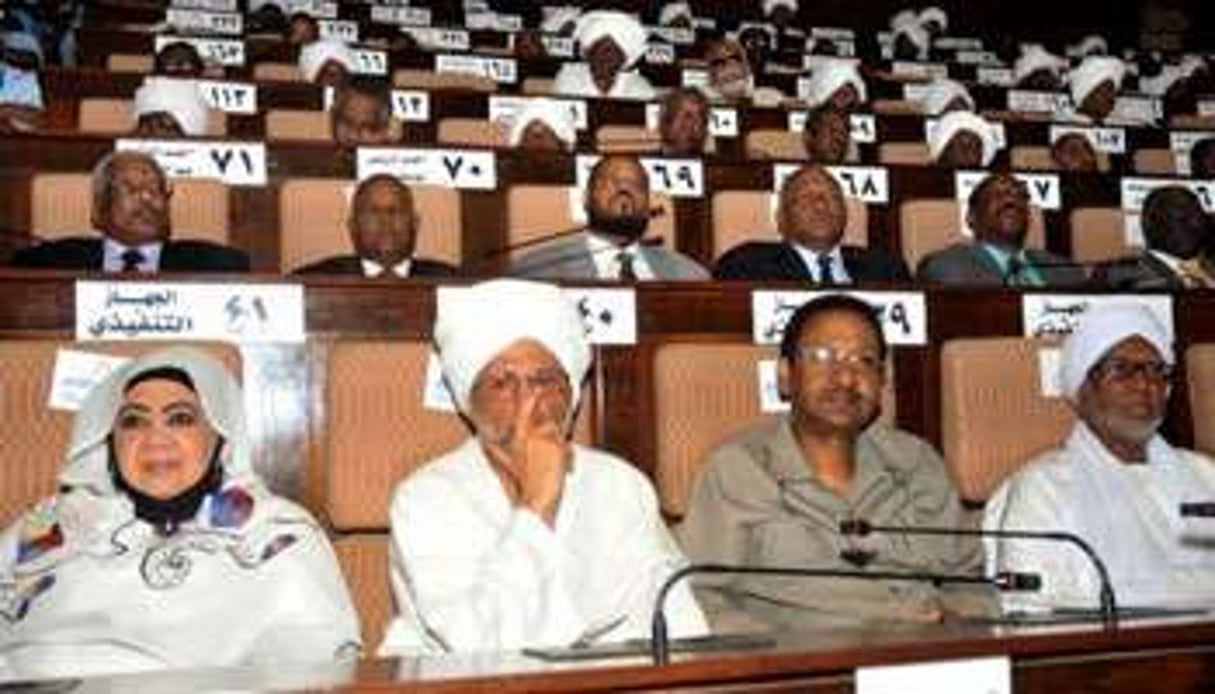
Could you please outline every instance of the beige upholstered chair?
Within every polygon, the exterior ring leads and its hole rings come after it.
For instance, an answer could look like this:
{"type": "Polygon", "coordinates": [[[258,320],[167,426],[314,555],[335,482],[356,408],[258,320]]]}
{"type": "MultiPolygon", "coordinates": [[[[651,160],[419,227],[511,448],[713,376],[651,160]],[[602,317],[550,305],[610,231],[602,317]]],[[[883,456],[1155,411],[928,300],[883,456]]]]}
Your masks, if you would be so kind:
{"type": "Polygon", "coordinates": [[[395,602],[390,586],[388,561],[390,536],[387,532],[355,533],[338,535],[331,540],[340,564],[359,618],[364,649],[368,654],[373,653],[382,641],[387,625],[396,613],[395,602]]]}
{"type": "Polygon", "coordinates": [[[882,165],[926,166],[932,163],[930,152],[927,144],[920,142],[890,142],[880,144],[878,158],[882,165]]]}
{"type": "MultiPolygon", "coordinates": [[[[554,185],[513,185],[507,193],[508,243],[514,244],[575,226],[574,208],[581,209],[582,200],[581,194],[571,187],[554,185]]],[[[661,237],[666,248],[675,248],[675,232],[674,207],[671,200],[666,195],[651,194],[651,207],[664,209],[664,213],[650,221],[647,237],[661,237]]]]}
{"type": "Polygon", "coordinates": [[[1094,263],[1124,257],[1134,250],[1127,244],[1123,211],[1117,208],[1090,208],[1074,208],[1070,213],[1069,229],[1073,259],[1080,263],[1094,263]]]}
{"type": "Polygon", "coordinates": [[[265,130],[267,139],[271,141],[282,140],[292,140],[314,142],[332,142],[329,112],[320,110],[270,109],[265,113],[265,130]]]}
{"type": "MultiPolygon", "coordinates": [[[[953,243],[970,240],[962,232],[959,204],[955,200],[937,199],[904,200],[899,206],[901,245],[904,258],[913,273],[922,258],[953,243]]],[[[1041,210],[1031,207],[1029,228],[1026,243],[1027,247],[1042,249],[1045,245],[1045,225],[1041,210]]]]}
{"type": "MultiPolygon", "coordinates": [[[[748,241],[775,241],[780,239],[774,215],[775,195],[766,191],[742,190],[728,190],[715,193],[712,200],[714,257],[718,257],[730,248],[748,241]]],[[[843,239],[847,245],[868,246],[868,210],[864,203],[853,198],[845,198],[848,217],[843,239]]]]}
{"type": "Polygon", "coordinates": [[[1193,344],[1186,352],[1186,368],[1188,376],[1188,389],[1195,448],[1215,457],[1215,343],[1193,344]]]}
{"type": "MultiPolygon", "coordinates": [[[[131,133],[135,124],[134,108],[131,100],[97,97],[85,97],[80,100],[78,108],[78,130],[84,133],[119,136],[131,133]]],[[[206,135],[219,137],[226,134],[226,118],[225,113],[212,109],[208,114],[206,135]]]]}
{"type": "Polygon", "coordinates": [[[1173,151],[1167,148],[1142,148],[1135,151],[1133,157],[1133,167],[1136,173],[1142,175],[1150,175],[1171,176],[1176,174],[1176,156],[1173,151]]]}
{"type": "Polygon", "coordinates": [[[438,122],[437,139],[438,143],[465,146],[491,148],[508,147],[508,134],[500,123],[484,119],[466,118],[443,118],[438,122]]]}

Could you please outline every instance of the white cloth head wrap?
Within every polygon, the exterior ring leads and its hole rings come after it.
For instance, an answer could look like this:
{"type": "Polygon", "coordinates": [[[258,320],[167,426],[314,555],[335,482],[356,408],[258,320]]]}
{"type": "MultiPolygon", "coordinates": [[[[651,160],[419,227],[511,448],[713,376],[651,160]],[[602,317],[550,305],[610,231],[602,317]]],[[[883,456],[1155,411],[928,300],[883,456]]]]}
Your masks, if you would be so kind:
{"type": "Polygon", "coordinates": [[[905,36],[917,50],[917,59],[922,60],[927,59],[931,41],[931,37],[913,14],[908,21],[901,21],[897,26],[893,27],[892,47],[900,36],[905,36]]]}
{"type": "Polygon", "coordinates": [[[589,49],[600,39],[609,38],[625,55],[625,68],[631,67],[644,56],[647,46],[647,32],[638,20],[631,15],[621,12],[606,10],[598,10],[584,13],[579,20],[574,36],[579,46],[580,54],[585,57],[589,49]]]}
{"type": "Polygon", "coordinates": [[[27,53],[36,56],[39,66],[45,62],[43,47],[38,39],[34,34],[23,31],[8,31],[0,34],[0,43],[5,49],[27,53]]]}
{"type": "Polygon", "coordinates": [[[1112,81],[1117,89],[1120,86],[1126,71],[1125,64],[1118,58],[1106,56],[1091,56],[1084,59],[1079,66],[1075,68],[1069,73],[1068,80],[1073,104],[1079,106],[1089,94],[1106,81],[1112,81]]]}
{"type": "Polygon", "coordinates": [[[1040,70],[1048,70],[1058,76],[1064,72],[1068,65],[1066,60],[1049,52],[1039,44],[1023,44],[1020,55],[1014,64],[1013,75],[1014,84],[1018,83],[1026,77],[1040,70]]]}
{"type": "Polygon", "coordinates": [[[668,26],[674,22],[677,18],[686,18],[690,21],[694,19],[694,15],[690,6],[687,2],[669,2],[661,8],[658,18],[658,24],[661,26],[668,26]]]}
{"type": "Polygon", "coordinates": [[[146,77],[144,83],[135,92],[133,103],[135,117],[161,112],[167,113],[175,119],[186,135],[196,136],[206,134],[207,130],[209,108],[196,82],[192,80],[157,77],[146,77]]]}
{"type": "Polygon", "coordinates": [[[567,149],[573,149],[577,139],[576,131],[569,105],[562,101],[540,98],[527,100],[525,107],[518,112],[510,128],[509,141],[511,146],[518,146],[528,125],[534,121],[540,121],[550,128],[559,139],[565,144],[567,149]]]}
{"type": "Polygon", "coordinates": [[[1071,53],[1081,58],[1096,54],[1104,54],[1108,53],[1108,44],[1104,38],[1098,35],[1093,34],[1085,37],[1071,48],[1071,53]]]}
{"type": "Polygon", "coordinates": [[[919,19],[918,15],[914,9],[904,9],[892,16],[889,23],[890,31],[894,32],[906,25],[918,23],[919,19]]]}
{"type": "Polygon", "coordinates": [[[769,16],[779,7],[784,7],[792,12],[797,13],[799,4],[797,0],[762,0],[761,6],[764,16],[769,16]]]}
{"type": "Polygon", "coordinates": [[[474,382],[483,369],[501,353],[517,341],[531,339],[543,345],[553,353],[566,372],[575,406],[580,396],[580,387],[590,362],[591,353],[579,311],[558,286],[539,282],[515,279],[495,279],[464,287],[441,287],[438,292],[438,306],[433,334],[443,373],[452,395],[462,412],[469,412],[469,399],[474,382]]]}
{"type": "Polygon", "coordinates": [[[581,8],[570,6],[553,7],[539,26],[542,32],[548,33],[559,34],[568,25],[576,25],[581,13],[581,8]]]}
{"type": "Polygon", "coordinates": [[[307,82],[314,82],[325,63],[332,60],[342,64],[348,71],[353,69],[356,61],[354,54],[350,47],[342,41],[334,39],[321,39],[303,46],[300,50],[298,64],[307,82]]]}
{"type": "Polygon", "coordinates": [[[997,148],[997,141],[993,127],[982,117],[968,111],[952,111],[941,117],[937,122],[937,126],[928,142],[931,158],[936,162],[956,134],[962,131],[968,131],[977,135],[982,143],[983,153],[982,166],[988,166],[994,158],[997,148]]]}
{"type": "Polygon", "coordinates": [[[929,116],[939,116],[943,114],[947,106],[956,99],[960,98],[966,102],[968,110],[974,110],[975,103],[965,86],[955,80],[941,79],[933,82],[926,89],[921,104],[922,113],[929,116]]]}
{"type": "Polygon", "coordinates": [[[865,83],[858,70],[856,61],[848,59],[831,59],[822,61],[814,70],[806,85],[804,97],[811,107],[817,107],[827,102],[837,90],[846,85],[852,85],[857,92],[860,102],[868,101],[865,83]]]}
{"type": "Polygon", "coordinates": [[[119,367],[90,391],[75,418],[67,454],[67,463],[59,478],[59,485],[84,488],[100,496],[117,496],[109,469],[107,440],[113,429],[116,415],[123,402],[126,385],[133,377],[150,370],[169,367],[180,369],[189,375],[208,422],[224,439],[220,462],[228,478],[256,479],[251,462],[251,453],[246,431],[242,392],[232,375],[210,356],[193,348],[174,347],[146,354],[119,367]]]}
{"type": "Polygon", "coordinates": [[[1175,359],[1169,334],[1151,310],[1140,304],[1117,304],[1092,307],[1080,317],[1077,327],[1066,339],[1063,345],[1060,366],[1060,384],[1065,394],[1074,399],[1082,386],[1090,369],[1112,349],[1125,339],[1134,336],[1142,337],[1156,348],[1164,362],[1172,365],[1175,359]]]}
{"type": "Polygon", "coordinates": [[[918,16],[918,23],[922,26],[927,23],[932,22],[938,24],[941,28],[941,32],[945,33],[948,29],[948,15],[942,8],[935,6],[931,6],[922,10],[918,16]]]}

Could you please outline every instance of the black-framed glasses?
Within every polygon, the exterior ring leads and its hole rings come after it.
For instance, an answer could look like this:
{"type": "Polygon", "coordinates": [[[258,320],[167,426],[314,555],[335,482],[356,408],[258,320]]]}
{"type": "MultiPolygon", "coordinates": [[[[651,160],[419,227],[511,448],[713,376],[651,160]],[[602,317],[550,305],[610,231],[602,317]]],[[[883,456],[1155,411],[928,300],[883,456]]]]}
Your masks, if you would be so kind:
{"type": "Polygon", "coordinates": [[[1167,383],[1171,381],[1175,372],[1173,365],[1159,360],[1134,360],[1114,357],[1105,359],[1093,367],[1093,374],[1102,379],[1123,382],[1128,382],[1136,378],[1141,377],[1156,383],[1167,383]]]}

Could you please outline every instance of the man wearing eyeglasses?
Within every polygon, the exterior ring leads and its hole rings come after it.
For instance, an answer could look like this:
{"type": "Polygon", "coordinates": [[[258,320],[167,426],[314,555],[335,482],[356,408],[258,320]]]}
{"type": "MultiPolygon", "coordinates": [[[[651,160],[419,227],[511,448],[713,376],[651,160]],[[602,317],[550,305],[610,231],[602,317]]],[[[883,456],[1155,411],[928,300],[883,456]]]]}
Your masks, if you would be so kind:
{"type": "MultiPolygon", "coordinates": [[[[974,538],[895,536],[844,537],[838,532],[840,521],[862,518],[873,523],[907,526],[961,527],[963,509],[947,478],[941,457],[924,441],[877,421],[885,382],[886,343],[873,306],[846,295],[829,295],[809,301],[795,312],[785,329],[778,366],[779,389],[792,408],[786,416],[760,423],[712,451],[698,477],[681,530],[685,551],[694,562],[855,570],[978,574],[982,564],[982,549],[974,538]]],[[[937,622],[955,614],[990,614],[996,605],[986,588],[938,588],[926,583],[817,578],[744,577],[698,583],[698,597],[717,629],[753,627],[795,629],[889,621],[937,622]]]]}
{"type": "MultiPolygon", "coordinates": [[[[1150,310],[1138,304],[1089,309],[1063,346],[1059,383],[1078,419],[1063,445],[1036,458],[1003,484],[986,506],[985,525],[1012,530],[1062,530],[1075,533],[1087,541],[1106,563],[1120,606],[1210,607],[1215,601],[1215,520],[1181,518],[1181,503],[1215,501],[1215,460],[1168,444],[1159,434],[1173,381],[1174,357],[1170,335],[1150,310]]],[[[1057,543],[1006,541],[989,546],[989,559],[997,568],[1038,573],[1042,578],[1041,592],[1001,596],[1005,610],[1036,610],[1095,606],[1100,586],[1095,570],[1080,551],[1057,543]]]]}

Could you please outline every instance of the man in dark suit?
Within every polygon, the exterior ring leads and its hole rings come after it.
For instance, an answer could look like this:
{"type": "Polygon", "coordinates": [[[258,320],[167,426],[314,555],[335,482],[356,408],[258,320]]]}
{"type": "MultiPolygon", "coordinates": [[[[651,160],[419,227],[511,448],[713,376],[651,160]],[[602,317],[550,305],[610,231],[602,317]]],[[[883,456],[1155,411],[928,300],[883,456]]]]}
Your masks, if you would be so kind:
{"type": "Polygon", "coordinates": [[[92,225],[102,233],[97,237],[74,237],[45,242],[17,252],[12,264],[19,267],[87,270],[130,273],[183,272],[247,272],[250,268],[249,258],[241,251],[204,241],[171,239],[170,216],[171,187],[164,173],[154,159],[143,153],[125,151],[108,154],[95,166],[92,178],[92,225]]]}
{"type": "Polygon", "coordinates": [[[372,278],[395,278],[449,276],[457,274],[456,268],[440,261],[414,257],[417,222],[412,194],[408,187],[392,175],[381,174],[367,178],[360,183],[354,194],[346,224],[355,253],[331,257],[296,270],[296,274],[357,275],[372,278]]]}
{"type": "Polygon", "coordinates": [[[1215,279],[1209,269],[1215,250],[1215,233],[1194,192],[1184,186],[1168,186],[1153,190],[1144,201],[1141,219],[1142,230],[1147,247],[1135,256],[1102,264],[1094,269],[1093,283],[1116,289],[1158,289],[1215,288],[1215,279]]]}
{"type": "Polygon", "coordinates": [[[841,244],[847,221],[847,210],[841,187],[827,170],[817,165],[806,165],[786,179],[780,191],[777,226],[783,242],[747,242],[727,251],[716,263],[713,276],[718,279],[777,280],[799,280],[827,286],[872,281],[908,281],[911,275],[903,261],[882,250],[841,244]]]}
{"type": "Polygon", "coordinates": [[[1062,257],[1040,250],[1024,247],[1030,221],[1029,194],[1026,185],[1010,174],[996,173],[985,178],[972,192],[969,198],[968,221],[975,237],[972,242],[959,242],[923,257],[917,269],[917,278],[928,283],[962,286],[1010,286],[1027,287],[1079,285],[1087,280],[1083,268],[1062,257]]]}

